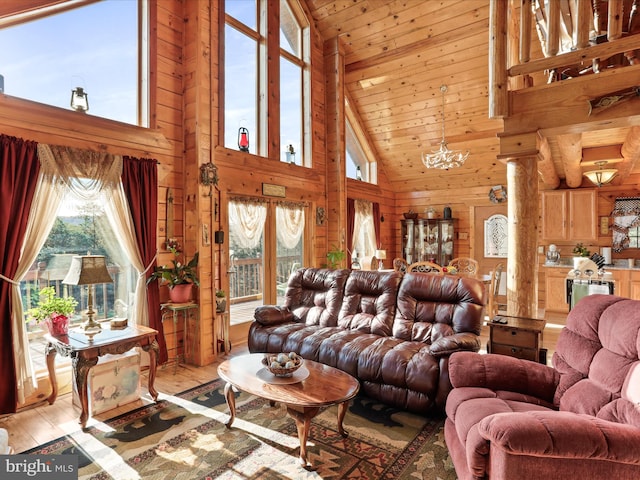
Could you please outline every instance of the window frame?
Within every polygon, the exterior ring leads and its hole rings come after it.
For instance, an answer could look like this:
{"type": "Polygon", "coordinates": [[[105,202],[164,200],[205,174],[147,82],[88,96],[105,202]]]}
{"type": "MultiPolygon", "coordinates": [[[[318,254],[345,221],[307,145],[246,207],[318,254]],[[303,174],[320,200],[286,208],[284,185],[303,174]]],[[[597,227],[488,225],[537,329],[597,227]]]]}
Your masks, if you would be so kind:
{"type": "MultiPolygon", "coordinates": [[[[362,177],[362,181],[373,184],[378,184],[378,173],[376,156],[373,149],[355,111],[351,107],[351,102],[347,94],[345,101],[345,159],[349,158],[354,162],[356,166],[360,166],[362,177]],[[356,150],[356,156],[349,154],[349,143],[354,142],[350,150],[356,150]]],[[[347,177],[355,180],[355,177],[349,176],[345,167],[345,174],[347,177]]]]}
{"type": "MultiPolygon", "coordinates": [[[[300,147],[296,151],[296,164],[311,168],[310,150],[311,140],[311,109],[310,24],[300,4],[295,0],[284,0],[300,28],[300,58],[283,48],[280,44],[281,26],[269,30],[267,22],[274,17],[269,8],[280,8],[280,2],[261,0],[256,0],[258,22],[256,31],[228,14],[225,7],[221,8],[220,23],[220,66],[226,71],[225,44],[225,28],[230,27],[257,42],[257,66],[256,70],[257,84],[255,96],[256,114],[256,132],[249,131],[250,147],[254,144],[256,155],[284,162],[286,145],[282,145],[280,124],[269,119],[280,119],[281,107],[280,93],[269,92],[269,85],[280,85],[280,60],[285,59],[301,69],[301,124],[300,147]],[[277,59],[269,59],[269,51],[279,54],[277,59]],[[269,112],[269,108],[277,110],[269,112]]],[[[234,144],[226,145],[225,137],[230,129],[226,126],[227,91],[224,78],[219,83],[219,92],[220,104],[218,147],[236,151],[238,147],[234,144]]],[[[280,10],[275,18],[280,18],[280,10]]]]}
{"type": "MultiPolygon", "coordinates": [[[[151,49],[156,47],[156,40],[150,36],[150,28],[151,18],[156,16],[156,3],[151,4],[148,0],[137,0],[137,63],[136,70],[137,74],[136,85],[136,124],[108,117],[92,114],[92,116],[106,120],[143,128],[154,128],[150,123],[153,117],[151,106],[155,104],[155,95],[152,91],[150,82],[151,76],[151,49]]],[[[77,1],[69,1],[53,4],[44,1],[42,5],[37,5],[0,18],[0,29],[20,25],[89,6],[97,2],[94,0],[81,0],[77,1]]],[[[45,105],[51,108],[67,111],[69,108],[59,106],[22,97],[13,97],[37,105],[45,105]]]]}

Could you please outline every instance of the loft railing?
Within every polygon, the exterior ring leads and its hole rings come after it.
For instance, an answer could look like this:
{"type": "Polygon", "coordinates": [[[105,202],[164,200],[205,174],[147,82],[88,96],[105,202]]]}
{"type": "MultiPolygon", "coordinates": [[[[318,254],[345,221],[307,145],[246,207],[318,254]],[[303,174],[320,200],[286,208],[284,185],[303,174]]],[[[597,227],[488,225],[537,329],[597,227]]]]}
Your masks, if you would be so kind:
{"type": "Polygon", "coordinates": [[[524,0],[520,2],[504,0],[491,0],[490,18],[489,73],[489,116],[493,118],[509,116],[508,92],[532,87],[536,81],[554,81],[566,78],[570,75],[597,74],[603,66],[616,68],[640,63],[640,2],[627,0],[570,0],[566,2],[559,0],[524,0]],[[537,46],[532,42],[535,30],[539,40],[537,46]],[[633,6],[624,11],[624,4],[633,6]]]}

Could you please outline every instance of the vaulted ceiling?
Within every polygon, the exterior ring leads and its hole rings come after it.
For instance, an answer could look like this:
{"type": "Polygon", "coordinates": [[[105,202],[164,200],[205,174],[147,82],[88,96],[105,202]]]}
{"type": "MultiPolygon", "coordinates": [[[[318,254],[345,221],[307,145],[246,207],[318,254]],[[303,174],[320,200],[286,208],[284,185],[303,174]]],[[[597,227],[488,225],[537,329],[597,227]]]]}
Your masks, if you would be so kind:
{"type": "MultiPolygon", "coordinates": [[[[380,167],[396,191],[434,190],[506,184],[506,165],[496,159],[500,148],[497,136],[503,129],[503,120],[489,119],[489,2],[485,0],[307,0],[314,21],[325,40],[339,36],[344,47],[347,94],[376,153],[380,167]],[[445,135],[450,149],[469,150],[470,155],[464,166],[446,171],[429,169],[422,164],[421,153],[438,149],[441,138],[442,99],[440,89],[441,84],[448,87],[445,97],[445,135]]],[[[548,153],[558,176],[563,182],[567,176],[581,180],[583,170],[593,169],[593,161],[581,165],[582,158],[562,159],[567,155],[579,155],[583,149],[607,146],[618,151],[629,136],[629,127],[608,129],[604,127],[600,131],[583,133],[571,138],[548,137],[548,153]],[[573,154],[566,144],[573,145],[573,154]]],[[[540,45],[533,45],[534,53],[541,57],[540,45]]],[[[601,152],[591,150],[593,159],[601,152]]]]}

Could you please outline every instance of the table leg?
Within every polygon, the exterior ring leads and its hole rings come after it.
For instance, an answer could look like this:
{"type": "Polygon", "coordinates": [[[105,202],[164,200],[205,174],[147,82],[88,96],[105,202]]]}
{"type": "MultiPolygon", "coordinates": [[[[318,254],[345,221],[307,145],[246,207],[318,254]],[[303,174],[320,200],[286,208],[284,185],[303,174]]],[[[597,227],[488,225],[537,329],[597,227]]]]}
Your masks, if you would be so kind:
{"type": "Polygon", "coordinates": [[[154,339],[149,345],[143,348],[143,350],[147,351],[149,355],[149,366],[148,387],[148,391],[153,400],[157,402],[158,396],[158,392],[154,389],[154,384],[156,373],[157,363],[157,359],[159,348],[157,341],[154,339]]]}
{"type": "Polygon", "coordinates": [[[349,433],[344,430],[343,425],[343,421],[349,406],[349,401],[338,404],[337,424],[338,430],[342,437],[348,437],[349,433]]]}
{"type": "Polygon", "coordinates": [[[58,390],[57,386],[57,382],[55,370],[55,357],[57,352],[52,343],[48,343],[45,348],[46,361],[52,392],[48,398],[48,402],[50,405],[54,403],[57,397],[58,390]]]}
{"type": "Polygon", "coordinates": [[[315,417],[320,410],[320,407],[303,407],[299,410],[292,406],[287,405],[287,411],[291,417],[295,420],[300,444],[300,452],[299,459],[301,466],[308,470],[312,470],[314,469],[310,462],[307,459],[307,441],[310,428],[311,419],[315,417]]]}
{"type": "Polygon", "coordinates": [[[224,393],[226,400],[230,413],[230,418],[226,425],[227,428],[231,428],[231,426],[235,418],[236,413],[235,404],[235,396],[232,384],[226,383],[224,390],[224,393]]]}
{"type": "Polygon", "coordinates": [[[83,430],[86,428],[86,424],[89,417],[88,392],[87,376],[90,369],[98,363],[98,357],[87,358],[75,356],[73,356],[72,359],[73,370],[75,377],[76,386],[81,406],[81,415],[79,421],[83,430]]]}

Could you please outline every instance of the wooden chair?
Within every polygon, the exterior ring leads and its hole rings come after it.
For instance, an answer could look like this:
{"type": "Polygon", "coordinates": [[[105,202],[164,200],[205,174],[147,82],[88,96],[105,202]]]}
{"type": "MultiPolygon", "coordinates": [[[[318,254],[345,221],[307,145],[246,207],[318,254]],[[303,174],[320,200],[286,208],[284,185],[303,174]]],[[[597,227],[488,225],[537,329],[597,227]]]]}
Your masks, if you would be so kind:
{"type": "Polygon", "coordinates": [[[421,261],[413,263],[407,268],[407,272],[416,272],[437,273],[442,273],[442,267],[435,263],[427,261],[421,261]]]}
{"type": "Polygon", "coordinates": [[[408,263],[403,258],[397,257],[398,258],[394,258],[393,263],[392,261],[394,271],[400,271],[398,272],[406,273],[408,267],[408,263]]]}
{"type": "Polygon", "coordinates": [[[468,257],[459,257],[453,259],[449,262],[449,266],[456,268],[458,274],[463,276],[476,277],[478,272],[478,263],[475,259],[468,257]]]}
{"type": "Polygon", "coordinates": [[[490,321],[497,315],[501,306],[503,306],[498,303],[497,298],[499,294],[499,290],[502,272],[504,268],[504,263],[500,262],[501,263],[496,264],[495,269],[491,273],[491,281],[489,291],[487,306],[487,314],[490,321]]]}

